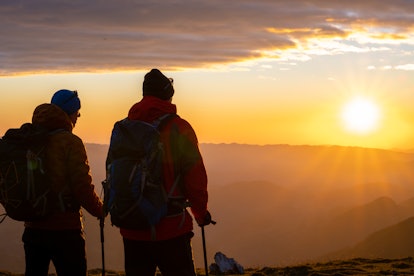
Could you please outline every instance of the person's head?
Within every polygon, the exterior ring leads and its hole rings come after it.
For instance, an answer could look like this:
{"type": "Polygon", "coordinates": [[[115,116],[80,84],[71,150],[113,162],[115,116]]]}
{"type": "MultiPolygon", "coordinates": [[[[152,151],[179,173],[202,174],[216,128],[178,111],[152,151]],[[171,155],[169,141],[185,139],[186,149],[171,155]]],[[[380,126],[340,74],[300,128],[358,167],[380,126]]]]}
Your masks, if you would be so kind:
{"type": "Polygon", "coordinates": [[[62,109],[70,118],[74,126],[76,124],[77,120],[77,118],[81,116],[80,115],[79,111],[81,107],[80,100],[77,91],[73,91],[65,89],[58,90],[60,91],[55,92],[51,100],[51,103],[56,105],[62,109]]]}
{"type": "Polygon", "coordinates": [[[157,69],[153,69],[145,75],[143,85],[143,96],[153,96],[163,100],[170,100],[174,94],[173,82],[173,78],[168,78],[157,69]]]}

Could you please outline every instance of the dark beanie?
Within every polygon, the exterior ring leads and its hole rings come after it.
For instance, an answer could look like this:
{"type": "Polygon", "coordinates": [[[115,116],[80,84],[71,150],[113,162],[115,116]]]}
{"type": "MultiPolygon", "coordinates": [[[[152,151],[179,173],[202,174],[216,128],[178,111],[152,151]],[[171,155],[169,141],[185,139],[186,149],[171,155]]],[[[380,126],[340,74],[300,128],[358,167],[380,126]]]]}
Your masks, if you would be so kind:
{"type": "Polygon", "coordinates": [[[174,90],[173,86],[172,79],[168,78],[164,75],[157,69],[153,69],[145,75],[143,85],[143,96],[152,96],[157,97],[163,100],[167,100],[171,98],[174,94],[174,90]]]}
{"type": "Polygon", "coordinates": [[[78,96],[77,91],[73,91],[65,89],[63,89],[54,93],[54,94],[51,100],[51,103],[56,105],[58,106],[69,115],[73,114],[81,108],[80,100],[78,96]]]}

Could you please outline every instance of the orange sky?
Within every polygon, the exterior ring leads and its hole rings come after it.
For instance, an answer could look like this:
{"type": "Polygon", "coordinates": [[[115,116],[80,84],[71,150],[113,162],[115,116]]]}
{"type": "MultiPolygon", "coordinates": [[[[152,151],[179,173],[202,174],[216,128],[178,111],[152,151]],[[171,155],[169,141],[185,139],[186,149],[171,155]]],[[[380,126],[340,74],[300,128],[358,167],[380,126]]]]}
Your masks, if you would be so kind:
{"type": "MultiPolygon", "coordinates": [[[[414,42],[412,29],[414,6],[406,1],[305,1],[279,1],[275,3],[264,1],[225,1],[183,1],[175,4],[161,3],[102,3],[73,1],[57,6],[43,0],[34,3],[27,1],[8,1],[0,6],[0,35],[2,42],[0,53],[0,84],[2,96],[0,112],[0,133],[30,120],[32,111],[37,104],[49,101],[54,91],[62,88],[78,90],[82,103],[81,117],[74,131],[86,142],[108,143],[113,122],[126,116],[129,107],[141,98],[141,87],[144,74],[152,68],[158,68],[174,79],[175,91],[174,102],[178,107],[178,113],[193,125],[201,143],[298,144],[330,144],[388,148],[414,148],[413,114],[411,105],[413,101],[414,42]],[[342,109],[357,96],[371,102],[379,114],[374,127],[364,126],[371,131],[353,131],[343,120],[342,109]]],[[[353,114],[354,125],[370,116],[368,108],[353,114]]]]}

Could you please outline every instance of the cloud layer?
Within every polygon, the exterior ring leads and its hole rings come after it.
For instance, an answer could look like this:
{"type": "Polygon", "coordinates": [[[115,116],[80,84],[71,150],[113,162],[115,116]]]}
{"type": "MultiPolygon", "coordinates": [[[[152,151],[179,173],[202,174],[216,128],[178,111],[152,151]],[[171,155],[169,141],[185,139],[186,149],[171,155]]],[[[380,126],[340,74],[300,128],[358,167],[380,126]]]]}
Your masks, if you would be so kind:
{"type": "MultiPolygon", "coordinates": [[[[0,7],[0,75],[51,72],[85,72],[135,70],[158,66],[168,69],[211,67],[257,59],[305,59],[315,55],[341,54],[345,51],[382,51],[399,49],[401,55],[412,52],[413,45],[414,5],[411,1],[384,1],[369,0],[333,1],[315,0],[311,1],[289,0],[284,1],[262,0],[249,1],[237,0],[205,0],[147,1],[125,0],[120,1],[100,0],[67,0],[63,1],[47,0],[2,0],[0,7]]],[[[409,64],[399,64],[401,69],[414,68],[409,64]]]]}

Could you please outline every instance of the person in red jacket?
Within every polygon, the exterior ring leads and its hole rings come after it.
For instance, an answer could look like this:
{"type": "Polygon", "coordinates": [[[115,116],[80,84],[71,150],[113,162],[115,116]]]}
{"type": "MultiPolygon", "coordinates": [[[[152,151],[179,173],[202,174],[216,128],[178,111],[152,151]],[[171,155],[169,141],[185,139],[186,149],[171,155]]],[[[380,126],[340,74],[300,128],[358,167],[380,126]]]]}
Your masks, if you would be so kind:
{"type": "Polygon", "coordinates": [[[32,123],[46,128],[51,131],[59,129],[49,139],[46,149],[44,164],[52,186],[52,190],[61,194],[61,204],[56,206],[56,212],[42,220],[30,222],[25,222],[25,228],[22,239],[24,244],[26,267],[25,276],[47,276],[51,260],[54,265],[58,276],[87,276],[87,266],[81,207],[85,209],[92,215],[98,218],[103,216],[102,202],[95,192],[90,172],[86,151],[82,140],[71,132],[79,117],[80,101],[76,91],[64,90],[59,90],[53,96],[50,104],[46,103],[37,106],[33,114],[32,123]]]}
{"type": "MultiPolygon", "coordinates": [[[[196,276],[192,253],[191,240],[193,236],[193,218],[185,208],[175,215],[165,217],[153,228],[145,230],[137,230],[121,228],[120,232],[123,238],[125,261],[125,272],[127,276],[154,276],[157,266],[164,276],[196,276]]],[[[198,147],[198,142],[195,132],[190,124],[177,115],[164,122],[160,130],[161,140],[164,146],[163,174],[165,191],[169,193],[178,174],[181,180],[179,189],[173,189],[176,197],[184,196],[189,203],[191,212],[199,226],[204,226],[211,223],[211,216],[207,208],[208,197],[207,186],[207,176],[203,160],[198,147]]],[[[168,113],[177,114],[176,105],[171,103],[174,92],[172,79],[168,78],[157,69],[153,69],[145,75],[143,85],[143,98],[131,107],[128,114],[129,119],[151,122],[168,113]]]]}

